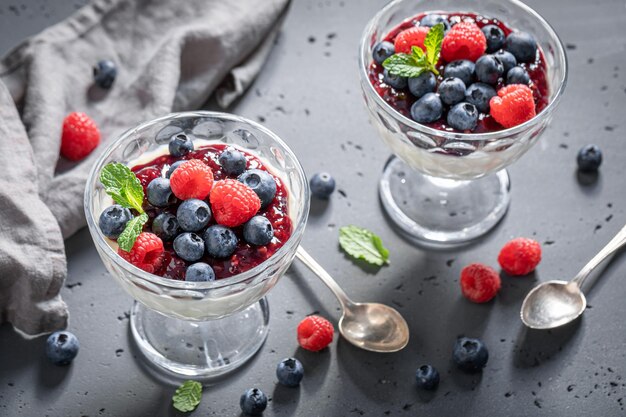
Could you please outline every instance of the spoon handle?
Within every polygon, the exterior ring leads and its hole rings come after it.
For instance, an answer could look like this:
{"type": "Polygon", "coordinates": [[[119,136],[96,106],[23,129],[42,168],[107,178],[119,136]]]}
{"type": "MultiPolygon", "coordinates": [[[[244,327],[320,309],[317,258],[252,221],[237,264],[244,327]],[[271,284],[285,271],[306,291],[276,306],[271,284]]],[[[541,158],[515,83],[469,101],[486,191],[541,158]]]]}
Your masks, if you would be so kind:
{"type": "Polygon", "coordinates": [[[606,246],[586,264],[571,281],[581,287],[588,276],[600,263],[619,249],[626,244],[626,226],[624,226],[606,246]]]}
{"type": "Polygon", "coordinates": [[[297,258],[319,277],[324,283],[333,293],[336,296],[344,310],[353,303],[347,296],[340,286],[337,283],[300,245],[296,252],[297,258]]]}

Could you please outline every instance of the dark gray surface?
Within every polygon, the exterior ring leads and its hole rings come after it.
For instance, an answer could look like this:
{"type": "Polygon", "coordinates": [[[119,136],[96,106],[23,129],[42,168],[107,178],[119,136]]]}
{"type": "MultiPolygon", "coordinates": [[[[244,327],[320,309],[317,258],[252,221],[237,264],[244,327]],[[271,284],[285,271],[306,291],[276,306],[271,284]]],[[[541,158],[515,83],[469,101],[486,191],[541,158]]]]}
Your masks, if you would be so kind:
{"type": "MultiPolygon", "coordinates": [[[[570,68],[568,88],[552,123],[537,146],[511,167],[513,201],[508,214],[495,230],[475,245],[448,251],[429,251],[411,246],[392,231],[377,199],[377,180],[389,152],[369,124],[361,97],[356,67],[356,50],[362,28],[384,1],[339,1],[295,0],[270,62],[246,96],[231,111],[261,121],[285,139],[300,157],[307,172],[329,170],[338,180],[338,190],[327,205],[314,202],[303,244],[356,299],[381,301],[395,306],[408,320],[412,334],[409,346],[400,353],[384,355],[360,351],[338,338],[327,351],[313,354],[297,349],[294,330],[302,317],[316,310],[335,321],[339,318],[338,305],[328,291],[303,266],[295,264],[271,294],[271,332],[263,349],[248,365],[205,391],[202,403],[192,416],[239,416],[238,395],[250,386],[260,387],[272,398],[265,416],[497,415],[604,416],[625,415],[626,291],[624,284],[625,258],[615,258],[588,295],[589,307],[581,321],[568,328],[550,332],[526,331],[517,316],[524,294],[539,281],[570,278],[625,222],[624,170],[626,157],[624,115],[626,104],[626,32],[626,11],[623,1],[529,1],[530,5],[550,21],[567,45],[570,68]],[[497,251],[506,240],[518,236],[531,236],[543,243],[544,259],[533,277],[503,279],[503,288],[496,300],[485,305],[473,305],[461,297],[457,279],[462,266],[477,261],[496,266],[497,251]],[[337,227],[355,222],[379,233],[391,251],[391,265],[376,272],[356,266],[337,249],[337,227]],[[449,360],[452,343],[457,335],[481,336],[490,349],[490,362],[482,374],[467,376],[453,369],[449,360]],[[589,186],[576,174],[575,157],[580,145],[597,142],[606,153],[599,176],[589,186]],[[294,354],[303,361],[307,376],[299,390],[277,387],[274,368],[279,359],[294,354]],[[433,363],[442,373],[442,384],[434,394],[416,391],[413,371],[422,363],[433,363]]],[[[0,327],[0,416],[176,416],[170,405],[173,388],[148,374],[129,339],[127,314],[132,299],[110,278],[97,255],[86,229],[67,241],[69,276],[63,294],[71,309],[70,329],[81,339],[81,353],[70,367],[60,369],[45,362],[42,337],[28,342],[6,326],[0,327]]],[[[70,13],[76,5],[69,1],[1,1],[0,7],[0,52],[70,13]]]]}

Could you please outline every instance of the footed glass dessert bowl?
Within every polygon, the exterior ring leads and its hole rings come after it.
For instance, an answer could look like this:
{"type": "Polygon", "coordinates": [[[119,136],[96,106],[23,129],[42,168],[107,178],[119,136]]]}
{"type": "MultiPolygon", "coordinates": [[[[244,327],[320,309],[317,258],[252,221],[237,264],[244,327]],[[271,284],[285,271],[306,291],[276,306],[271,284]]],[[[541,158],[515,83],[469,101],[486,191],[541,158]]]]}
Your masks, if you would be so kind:
{"type": "MultiPolygon", "coordinates": [[[[506,213],[510,200],[510,180],[505,168],[526,153],[536,142],[550,121],[565,87],[567,75],[567,63],[563,45],[552,27],[535,11],[517,0],[490,1],[450,0],[395,0],[379,11],[368,24],[362,36],[359,53],[359,72],[364,99],[372,121],[384,142],[390,147],[394,155],[385,166],[379,189],[381,201],[387,213],[402,234],[414,243],[438,246],[463,244],[484,234],[494,227],[506,213]],[[444,103],[444,111],[424,124],[414,120],[424,116],[410,106],[420,97],[409,94],[424,87],[424,83],[398,82],[398,78],[383,76],[383,60],[394,53],[394,41],[400,32],[414,26],[434,26],[440,19],[430,16],[428,25],[419,20],[430,14],[437,14],[445,16],[445,36],[454,30],[454,24],[468,20],[477,24],[480,30],[487,24],[499,26],[504,35],[520,31],[530,34],[536,41],[536,52],[531,61],[522,62],[513,76],[504,62],[488,56],[496,70],[482,64],[481,73],[476,58],[476,73],[471,62],[472,81],[467,83],[465,98],[453,99],[448,89],[445,98],[441,93],[442,81],[450,76],[441,61],[435,67],[439,69],[439,77],[433,77],[430,99],[444,103]],[[455,101],[474,112],[480,105],[467,105],[472,99],[469,95],[470,87],[476,89],[476,78],[480,80],[481,88],[495,92],[512,83],[525,83],[532,88],[536,109],[535,116],[509,128],[497,124],[489,114],[488,106],[474,121],[474,128],[459,128],[467,118],[450,119],[455,101]],[[490,86],[485,84],[493,71],[495,75],[490,86]],[[389,41],[381,47],[381,41],[389,41]]],[[[500,56],[505,46],[488,44],[486,55],[500,56]]],[[[424,37],[415,29],[414,38],[424,37]]],[[[464,85],[455,77],[454,82],[464,85]]]]}
{"type": "MultiPolygon", "coordinates": [[[[143,355],[157,367],[179,377],[211,378],[219,376],[240,366],[260,349],[268,333],[269,307],[265,296],[274,286],[291,264],[302,237],[309,211],[309,188],[304,172],[296,156],[280,138],[259,124],[237,116],[221,113],[200,111],[174,114],[144,123],[128,131],[106,149],[92,168],[85,190],[85,212],[89,229],[97,250],[106,267],[116,281],[136,300],[131,311],[130,324],[133,337],[143,355]],[[114,203],[98,178],[106,164],[117,162],[132,168],[156,161],[170,160],[167,142],[181,134],[192,138],[198,152],[192,155],[204,155],[205,150],[220,150],[228,146],[239,150],[248,157],[249,163],[260,164],[277,179],[281,201],[287,200],[285,214],[291,222],[291,234],[279,245],[258,246],[258,253],[252,253],[257,246],[241,243],[232,257],[222,259],[203,257],[202,261],[211,263],[217,279],[200,282],[185,280],[184,263],[171,248],[171,242],[165,244],[168,266],[166,272],[152,274],[134,265],[119,255],[116,241],[106,237],[99,226],[100,214],[114,203]]],[[[152,168],[142,168],[136,176],[143,179],[152,168]]],[[[207,156],[204,163],[216,165],[216,156],[207,156]]]]}

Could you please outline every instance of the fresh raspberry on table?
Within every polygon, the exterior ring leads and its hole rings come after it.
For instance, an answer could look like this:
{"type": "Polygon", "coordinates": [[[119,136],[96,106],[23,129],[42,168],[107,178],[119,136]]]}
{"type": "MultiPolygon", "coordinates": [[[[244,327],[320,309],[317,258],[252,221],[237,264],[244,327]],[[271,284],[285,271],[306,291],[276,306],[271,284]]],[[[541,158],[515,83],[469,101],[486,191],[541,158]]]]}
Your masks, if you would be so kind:
{"type": "Polygon", "coordinates": [[[137,238],[130,252],[127,252],[118,247],[118,254],[127,261],[137,267],[149,273],[154,273],[157,269],[161,267],[163,260],[164,248],[162,240],[159,237],[152,233],[146,232],[141,232],[137,238]]]}
{"type": "Polygon", "coordinates": [[[80,112],[73,112],[66,116],[63,122],[61,144],[60,152],[62,156],[73,161],[81,160],[91,153],[99,145],[101,135],[95,122],[85,114],[80,112]]]}
{"type": "Polygon", "coordinates": [[[536,241],[532,239],[520,237],[507,242],[502,248],[498,257],[498,262],[503,270],[509,275],[516,276],[526,275],[530,273],[534,270],[541,260],[542,252],[540,244],[536,241]]]}
{"type": "Polygon", "coordinates": [[[523,123],[533,118],[536,114],[535,104],[532,91],[528,86],[520,84],[513,84],[501,88],[497,93],[498,95],[491,98],[490,103],[490,113],[494,120],[504,127],[507,128],[513,127],[523,123]]]}
{"type": "Polygon", "coordinates": [[[185,200],[193,198],[203,200],[208,196],[212,188],[214,181],[213,173],[210,167],[200,160],[195,159],[191,159],[178,167],[170,176],[170,186],[174,194],[178,199],[185,200]]]}
{"type": "Polygon", "coordinates": [[[224,226],[231,227],[236,227],[248,221],[257,213],[261,206],[261,201],[255,192],[248,186],[234,179],[226,179],[224,180],[216,181],[214,186],[210,193],[210,198],[211,208],[216,222],[224,226]]]}
{"type": "Polygon", "coordinates": [[[332,342],[334,335],[334,329],[332,324],[326,319],[317,315],[311,315],[303,319],[298,326],[297,331],[297,337],[299,345],[304,349],[311,351],[319,351],[325,348],[332,342]]]}
{"type": "Polygon", "coordinates": [[[473,263],[463,268],[461,272],[460,282],[462,293],[469,300],[476,303],[484,303],[494,298],[501,286],[501,279],[497,272],[492,268],[483,264],[477,263],[473,263]]]}
{"type": "Polygon", "coordinates": [[[428,33],[430,28],[426,27],[414,27],[403,31],[399,33],[396,37],[394,41],[394,45],[395,53],[402,53],[411,54],[412,46],[416,46],[420,48],[425,51],[424,41],[428,33]]]}
{"type": "Polygon", "coordinates": [[[474,22],[461,22],[454,25],[444,37],[441,50],[441,57],[448,63],[453,61],[465,59],[474,62],[485,53],[487,46],[486,37],[480,28],[474,22]]]}

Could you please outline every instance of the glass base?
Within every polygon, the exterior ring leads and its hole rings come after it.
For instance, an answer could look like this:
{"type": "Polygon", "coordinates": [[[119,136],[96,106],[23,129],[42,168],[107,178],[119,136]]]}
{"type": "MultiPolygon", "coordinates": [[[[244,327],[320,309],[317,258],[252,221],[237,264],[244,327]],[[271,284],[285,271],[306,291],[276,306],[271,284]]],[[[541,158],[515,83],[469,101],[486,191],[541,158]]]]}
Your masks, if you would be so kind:
{"type": "Polygon", "coordinates": [[[268,301],[264,298],[240,312],[220,319],[201,322],[181,320],[163,315],[135,301],[131,311],[130,321],[132,334],[137,345],[142,353],[151,363],[175,376],[183,378],[192,377],[206,379],[220,376],[241,366],[261,348],[268,334],[269,308],[268,301]]]}
{"type": "Polygon", "coordinates": [[[387,213],[405,237],[414,243],[438,246],[446,246],[459,245],[470,241],[486,233],[496,225],[506,212],[510,201],[510,182],[506,169],[475,180],[455,180],[438,178],[426,175],[414,170],[397,157],[393,157],[386,165],[380,183],[380,198],[387,213]]]}

